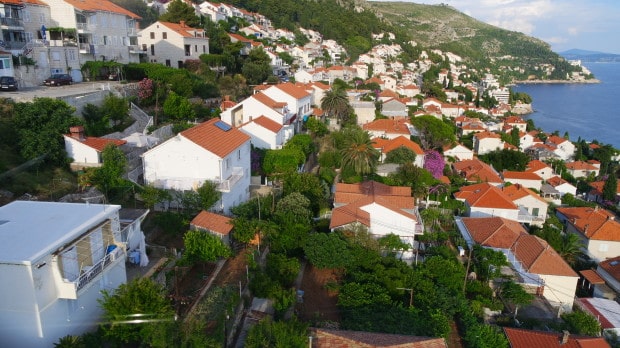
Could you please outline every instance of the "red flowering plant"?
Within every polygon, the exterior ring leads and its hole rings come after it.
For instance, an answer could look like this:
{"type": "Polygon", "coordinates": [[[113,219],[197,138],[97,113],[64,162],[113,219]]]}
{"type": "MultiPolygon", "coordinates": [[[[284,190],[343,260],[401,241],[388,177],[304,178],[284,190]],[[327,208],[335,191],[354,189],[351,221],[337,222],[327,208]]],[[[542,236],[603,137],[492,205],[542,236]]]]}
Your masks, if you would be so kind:
{"type": "Polygon", "coordinates": [[[149,105],[153,103],[154,89],[154,85],[153,80],[147,78],[143,78],[138,84],[138,97],[142,105],[149,105]]]}
{"type": "Polygon", "coordinates": [[[424,168],[430,172],[434,178],[438,179],[443,176],[443,171],[445,166],[445,162],[442,155],[438,152],[434,150],[427,150],[425,153],[425,159],[424,168]]]}

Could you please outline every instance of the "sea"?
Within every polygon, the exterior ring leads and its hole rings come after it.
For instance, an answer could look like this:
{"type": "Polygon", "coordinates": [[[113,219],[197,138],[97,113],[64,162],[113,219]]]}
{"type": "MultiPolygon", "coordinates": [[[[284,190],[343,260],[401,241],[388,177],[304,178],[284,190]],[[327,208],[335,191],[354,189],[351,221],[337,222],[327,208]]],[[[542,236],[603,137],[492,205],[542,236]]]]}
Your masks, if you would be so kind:
{"type": "Polygon", "coordinates": [[[512,87],[513,91],[528,93],[533,99],[532,105],[534,112],[523,117],[532,119],[537,127],[547,132],[559,131],[561,137],[567,132],[571,141],[577,141],[579,137],[587,141],[596,140],[600,143],[609,144],[620,150],[620,63],[582,63],[585,67],[589,69],[600,82],[592,84],[519,84],[512,87]]]}

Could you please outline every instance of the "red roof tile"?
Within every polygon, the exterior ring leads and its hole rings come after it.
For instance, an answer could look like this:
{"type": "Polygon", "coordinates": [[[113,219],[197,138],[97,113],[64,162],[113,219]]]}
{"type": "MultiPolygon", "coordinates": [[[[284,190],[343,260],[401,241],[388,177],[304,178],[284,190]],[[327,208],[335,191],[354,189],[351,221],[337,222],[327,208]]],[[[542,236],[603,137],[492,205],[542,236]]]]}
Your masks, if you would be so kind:
{"type": "Polygon", "coordinates": [[[303,88],[298,87],[293,84],[289,82],[285,83],[282,83],[274,86],[277,88],[297,99],[301,99],[311,95],[303,88]]]}
{"type": "Polygon", "coordinates": [[[585,207],[560,207],[555,210],[565,216],[568,222],[587,238],[595,240],[620,241],[620,223],[615,220],[615,215],[604,209],[585,207]]]}
{"type": "Polygon", "coordinates": [[[227,131],[220,128],[215,124],[220,122],[229,127],[231,127],[218,118],[214,118],[191,128],[180,133],[180,135],[222,158],[223,158],[242,145],[246,142],[250,140],[250,137],[238,129],[232,127],[227,131]]]}
{"type": "MultiPolygon", "coordinates": [[[[202,33],[205,31],[202,29],[189,27],[189,26],[182,24],[168,22],[164,22],[160,21],[159,23],[165,26],[174,31],[180,35],[184,37],[192,38],[196,37],[193,32],[202,33]]],[[[199,37],[197,38],[201,38],[203,37],[199,37]]]]}
{"type": "Polygon", "coordinates": [[[555,250],[544,240],[534,235],[526,234],[522,234],[511,248],[511,250],[516,257],[520,261],[522,265],[528,272],[538,274],[566,276],[577,277],[577,275],[573,270],[555,250]]]}
{"type": "Polygon", "coordinates": [[[253,98],[257,100],[263,104],[271,108],[276,109],[282,108],[288,105],[287,104],[286,102],[279,102],[274,100],[265,94],[260,92],[251,96],[251,98],[253,98]]]}
{"type": "Polygon", "coordinates": [[[379,119],[373,121],[369,123],[364,124],[362,128],[369,131],[383,131],[387,133],[396,134],[410,135],[411,134],[406,120],[400,119],[379,119]]]}
{"type": "Polygon", "coordinates": [[[570,170],[598,170],[598,168],[587,162],[581,161],[576,161],[574,162],[569,162],[565,164],[566,168],[570,170]]]}
{"type": "Polygon", "coordinates": [[[533,191],[527,188],[520,184],[513,185],[509,185],[502,188],[502,192],[513,202],[522,198],[529,196],[534,198],[546,204],[549,204],[545,200],[533,191]]]}
{"type": "Polygon", "coordinates": [[[257,118],[252,121],[257,124],[266,129],[270,130],[271,132],[276,133],[280,131],[283,127],[284,126],[264,116],[261,116],[257,118]]]}
{"type": "Polygon", "coordinates": [[[475,242],[483,246],[506,249],[510,248],[519,237],[522,234],[527,232],[520,223],[500,217],[476,218],[469,218],[465,217],[461,219],[475,242]]]}
{"type": "Polygon", "coordinates": [[[534,172],[543,169],[547,168],[551,169],[552,168],[545,163],[539,160],[531,160],[526,166],[526,171],[529,172],[534,172]]]}
{"type": "Polygon", "coordinates": [[[600,262],[598,266],[599,268],[603,270],[616,280],[620,282],[620,256],[612,258],[600,262]]]}
{"type": "Polygon", "coordinates": [[[604,338],[600,337],[593,337],[572,335],[568,336],[568,340],[565,344],[561,344],[563,335],[562,333],[547,332],[504,327],[503,329],[510,343],[510,348],[533,348],[537,347],[552,348],[611,348],[604,338]]]}
{"type": "Polygon", "coordinates": [[[91,147],[101,153],[107,145],[112,144],[118,146],[124,145],[128,141],[117,139],[106,138],[92,137],[86,137],[82,139],[77,139],[68,134],[67,133],[66,137],[76,140],[87,146],[91,147]]]}
{"type": "Polygon", "coordinates": [[[189,223],[198,228],[204,229],[223,235],[228,235],[232,231],[233,227],[232,222],[231,224],[232,219],[225,216],[213,213],[203,210],[189,223]]]}
{"type": "Polygon", "coordinates": [[[453,164],[454,169],[461,175],[465,177],[469,182],[481,182],[502,183],[503,181],[493,168],[476,158],[472,159],[459,161],[453,164]]]}
{"type": "Polygon", "coordinates": [[[518,209],[518,207],[513,203],[511,199],[504,194],[499,188],[487,183],[482,183],[462,187],[455,195],[457,198],[464,199],[470,207],[503,209],[518,209]]]}
{"type": "Polygon", "coordinates": [[[399,136],[393,139],[376,138],[372,139],[374,147],[378,149],[382,149],[382,152],[386,154],[400,147],[404,147],[409,149],[413,151],[417,156],[423,156],[424,152],[419,145],[411,140],[404,136],[399,136]]]}
{"type": "Polygon", "coordinates": [[[391,334],[353,331],[335,330],[329,329],[317,328],[312,330],[314,333],[313,347],[320,348],[372,348],[370,347],[383,348],[446,348],[447,344],[443,338],[437,338],[391,334]]]}
{"type": "Polygon", "coordinates": [[[111,2],[107,0],[98,0],[96,1],[92,0],[88,1],[80,0],[63,0],[75,8],[85,11],[96,11],[116,13],[125,15],[135,19],[140,19],[141,17],[126,9],[111,2]]]}
{"type": "Polygon", "coordinates": [[[531,180],[535,180],[542,181],[542,178],[538,175],[532,172],[507,171],[503,171],[502,176],[506,179],[512,179],[531,180]]]}

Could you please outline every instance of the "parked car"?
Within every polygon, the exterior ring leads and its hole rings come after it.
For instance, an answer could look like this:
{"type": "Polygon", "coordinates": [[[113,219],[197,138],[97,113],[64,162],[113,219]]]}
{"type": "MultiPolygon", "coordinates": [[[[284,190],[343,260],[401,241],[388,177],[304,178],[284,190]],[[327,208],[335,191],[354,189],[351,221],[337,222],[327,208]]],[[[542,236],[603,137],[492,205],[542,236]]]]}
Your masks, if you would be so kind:
{"type": "Polygon", "coordinates": [[[10,90],[14,91],[18,89],[18,86],[17,82],[14,77],[10,76],[4,76],[0,77],[0,90],[10,90]]]}
{"type": "Polygon", "coordinates": [[[44,81],[45,86],[53,86],[70,85],[74,82],[73,81],[72,77],[68,74],[54,74],[49,78],[44,81]]]}

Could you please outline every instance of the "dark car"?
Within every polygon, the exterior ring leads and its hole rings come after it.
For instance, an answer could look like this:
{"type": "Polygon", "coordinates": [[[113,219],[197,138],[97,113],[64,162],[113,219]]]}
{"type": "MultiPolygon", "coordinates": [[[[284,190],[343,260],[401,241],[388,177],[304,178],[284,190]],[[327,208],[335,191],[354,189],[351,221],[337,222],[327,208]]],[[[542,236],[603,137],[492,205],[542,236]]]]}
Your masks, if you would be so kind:
{"type": "Polygon", "coordinates": [[[18,89],[18,85],[17,82],[14,77],[8,76],[4,76],[0,77],[0,90],[10,90],[14,91],[18,89]]]}
{"type": "Polygon", "coordinates": [[[74,82],[73,81],[72,77],[68,74],[54,74],[49,78],[44,81],[45,86],[53,86],[70,85],[74,82]]]}

